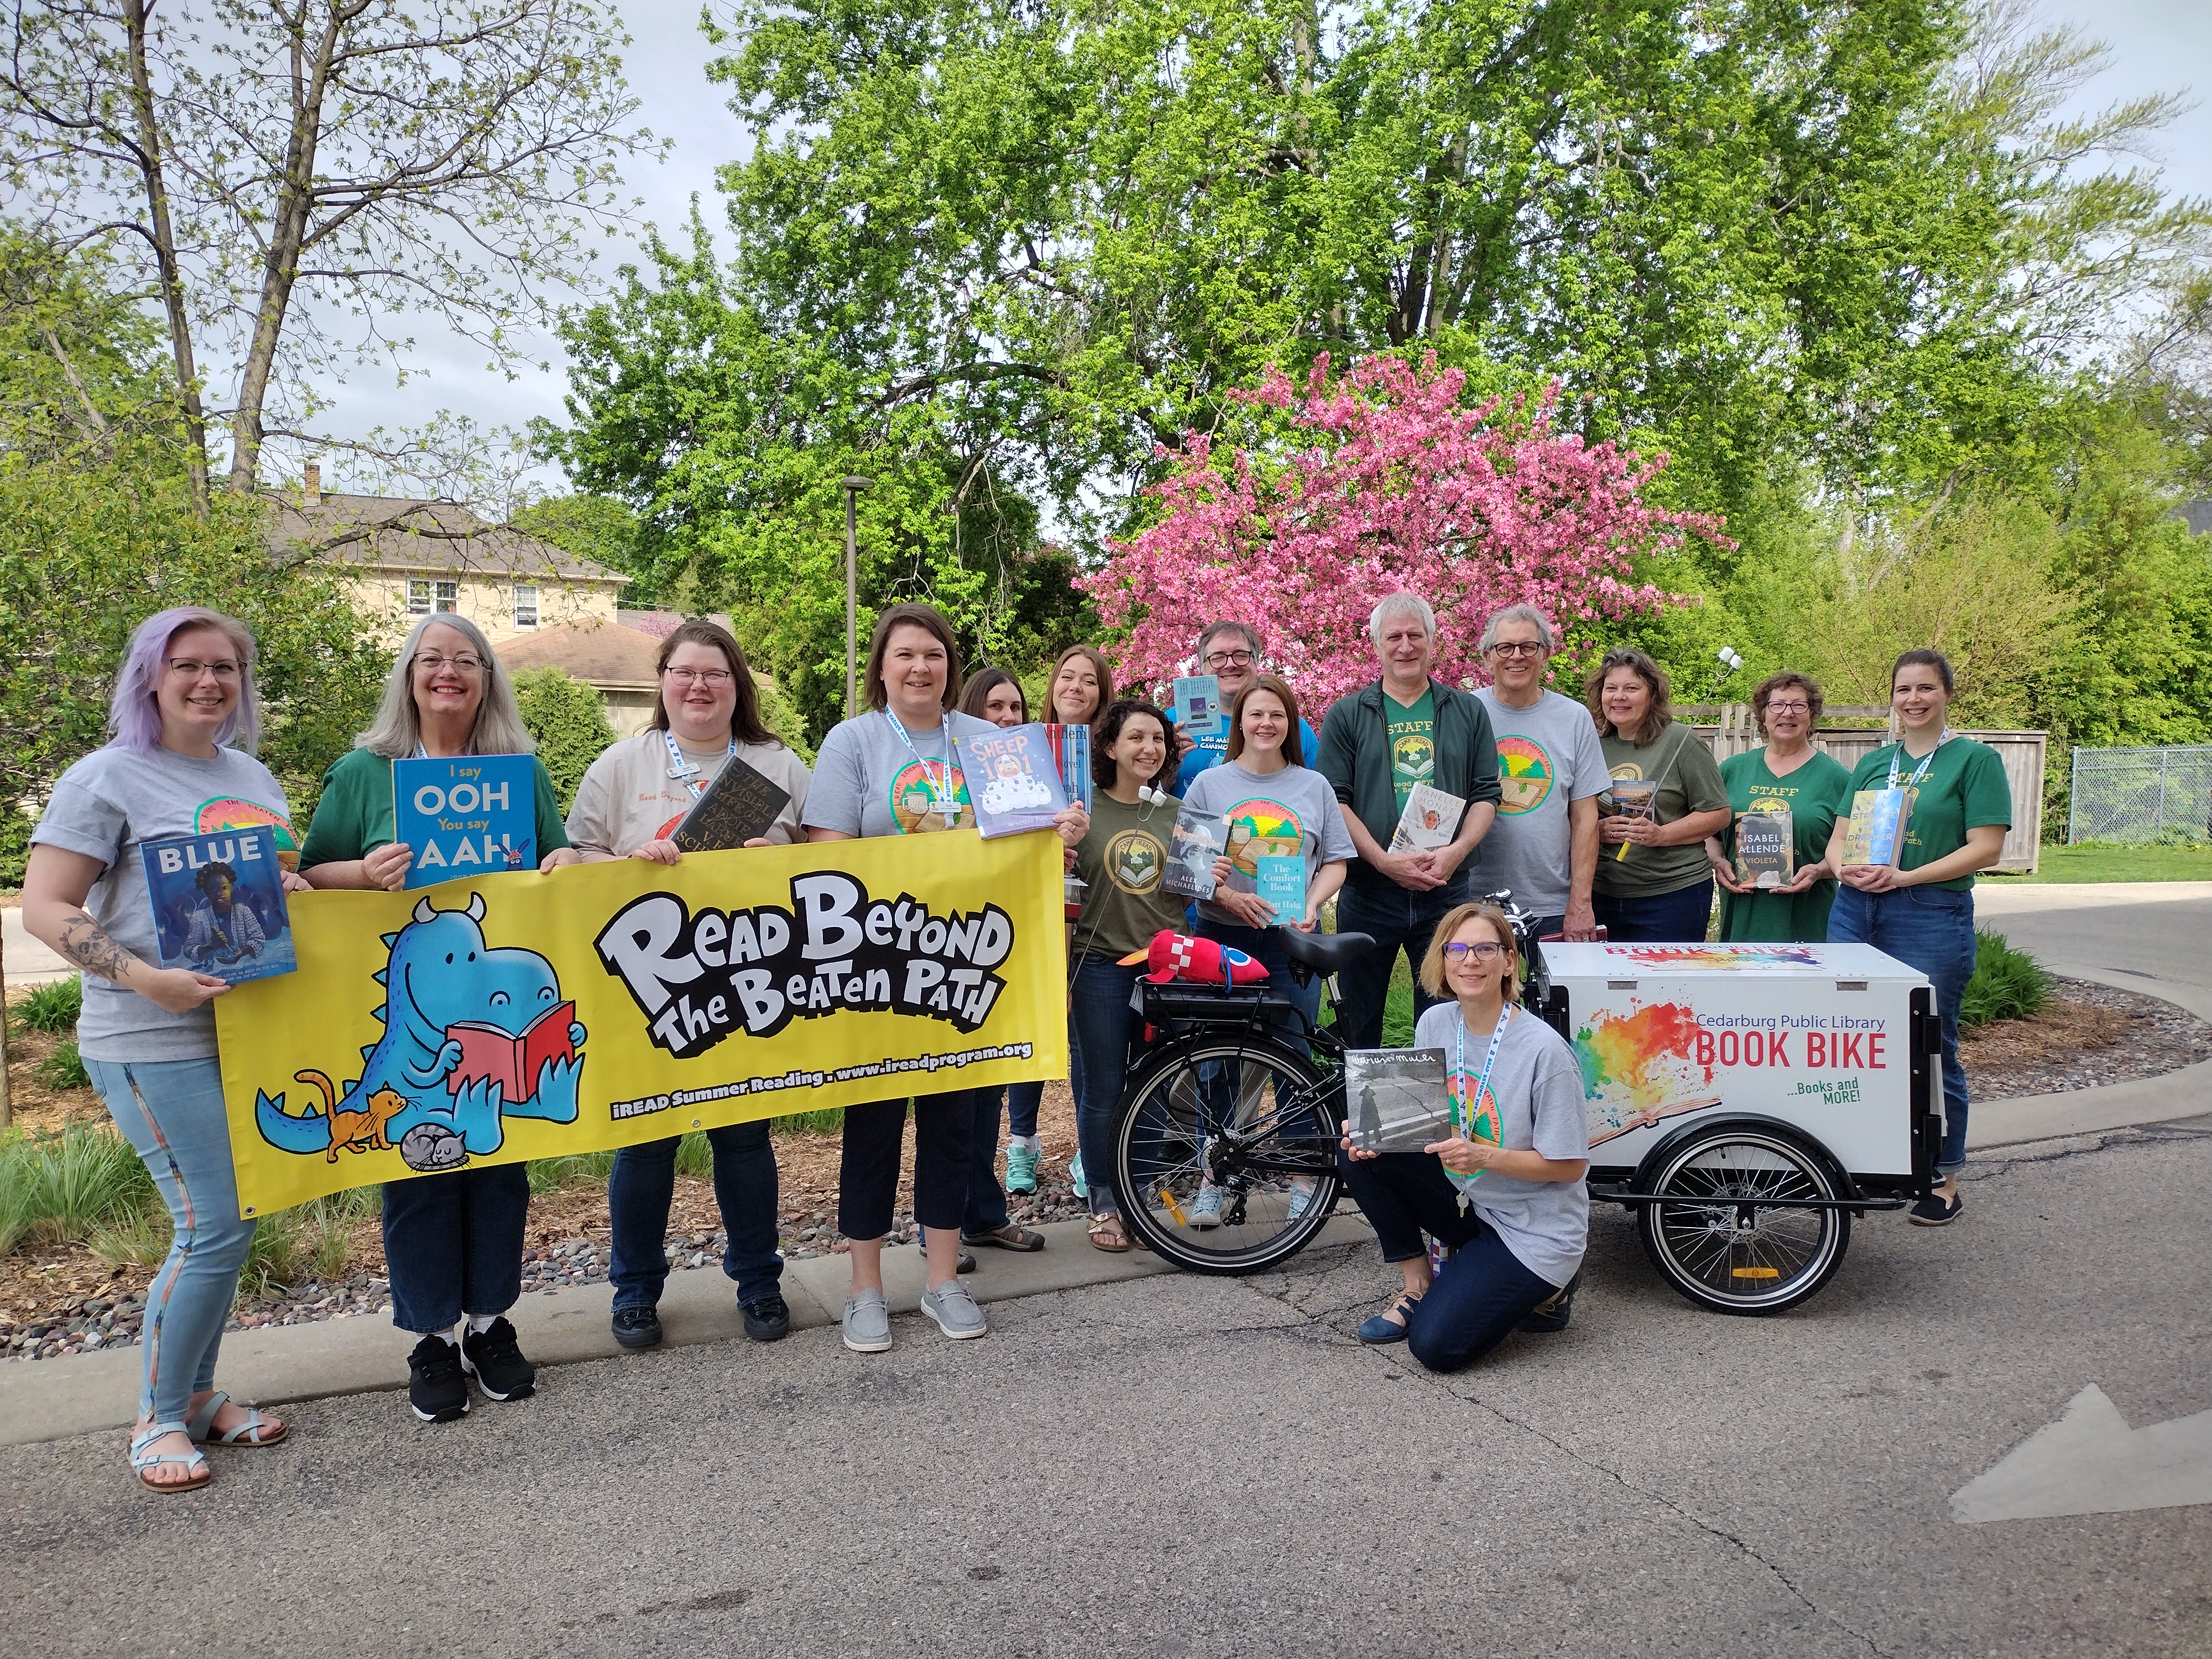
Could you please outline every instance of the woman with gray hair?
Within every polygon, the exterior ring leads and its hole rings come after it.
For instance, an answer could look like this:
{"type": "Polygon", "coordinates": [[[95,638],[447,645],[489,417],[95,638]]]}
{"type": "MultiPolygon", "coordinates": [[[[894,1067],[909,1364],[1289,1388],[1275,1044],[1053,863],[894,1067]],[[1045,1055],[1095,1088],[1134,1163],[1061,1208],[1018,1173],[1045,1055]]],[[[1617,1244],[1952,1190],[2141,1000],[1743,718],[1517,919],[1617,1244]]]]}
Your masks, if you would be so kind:
{"type": "MultiPolygon", "coordinates": [[[[504,1313],[519,1299],[529,1190],[526,1165],[517,1163],[416,1176],[384,1187],[382,1230],[395,1326],[419,1336],[410,1358],[411,1408],[423,1422],[450,1421],[467,1413],[471,1377],[489,1400],[527,1398],[534,1390],[534,1374],[504,1313]]],[[[315,888],[402,889],[412,852],[394,838],[392,762],[405,757],[528,753],[535,745],[522,721],[509,679],[478,628],[455,614],[435,614],[417,623],[399,653],[375,720],[351,751],[328,770],[301,859],[304,878],[315,888]]],[[[536,834],[544,871],[575,862],[550,777],[541,760],[533,765],[536,834]]]]}

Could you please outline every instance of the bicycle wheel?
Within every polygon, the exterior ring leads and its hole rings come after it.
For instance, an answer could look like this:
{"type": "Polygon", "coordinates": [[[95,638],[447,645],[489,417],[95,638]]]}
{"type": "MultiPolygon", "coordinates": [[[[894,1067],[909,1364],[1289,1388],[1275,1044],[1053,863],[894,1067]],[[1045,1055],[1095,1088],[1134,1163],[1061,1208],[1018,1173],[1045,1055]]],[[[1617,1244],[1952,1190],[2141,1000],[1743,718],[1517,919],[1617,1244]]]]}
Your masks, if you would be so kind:
{"type": "Polygon", "coordinates": [[[1711,1202],[1639,1206],[1639,1231],[1649,1258],[1683,1296],[1702,1306],[1728,1314],[1761,1316],[1790,1308],[1817,1292],[1839,1268],[1848,1246],[1851,1213],[1845,1210],[1762,1206],[1761,1200],[1833,1200],[1842,1195],[1826,1164],[1789,1136],[1755,1124],[1714,1122],[1687,1138],[1665,1159],[1648,1190],[1711,1202]]]}
{"type": "Polygon", "coordinates": [[[1261,1270],[1296,1255],[1327,1224],[1340,1190],[1336,1159],[1341,1121],[1341,1078],[1316,1066],[1304,1052],[1276,1038],[1224,1034],[1180,1042],[1142,1067],[1129,1085],[1114,1133],[1115,1177],[1124,1218],[1154,1251],[1182,1268],[1202,1273],[1239,1274],[1261,1270]]]}

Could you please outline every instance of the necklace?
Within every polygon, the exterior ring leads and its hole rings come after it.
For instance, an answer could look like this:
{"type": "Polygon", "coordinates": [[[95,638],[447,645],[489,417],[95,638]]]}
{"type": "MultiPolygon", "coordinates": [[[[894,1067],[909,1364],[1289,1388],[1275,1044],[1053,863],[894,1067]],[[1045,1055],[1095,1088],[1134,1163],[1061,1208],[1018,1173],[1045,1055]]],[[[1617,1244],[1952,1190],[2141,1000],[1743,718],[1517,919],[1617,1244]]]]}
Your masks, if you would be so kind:
{"type": "MultiPolygon", "coordinates": [[[[672,732],[663,727],[662,734],[671,762],[669,776],[684,786],[696,803],[704,793],[706,786],[696,781],[704,768],[683,754],[672,732]]],[[[738,741],[733,733],[728,741],[727,757],[734,757],[739,750],[738,741]]]]}
{"type": "MultiPolygon", "coordinates": [[[[1465,1139],[1474,1139],[1473,1130],[1504,1034],[1515,1010],[1510,1001],[1504,1005],[1488,1045],[1480,1075],[1465,1101],[1455,1098],[1452,1103],[1452,1125],[1465,1139]]],[[[1464,1176],[1447,1168],[1445,1173],[1459,1190],[1459,1203],[1462,1212],[1469,1206],[1471,1189],[1484,1172],[1480,1170],[1464,1176]]],[[[1463,1008],[1458,1011],[1454,1075],[1465,1076],[1466,1020],[1463,1008]]]]}
{"type": "Polygon", "coordinates": [[[951,740],[948,724],[940,723],[944,753],[939,763],[942,773],[942,784],[930,775],[928,760],[920,754],[912,738],[894,713],[887,706],[884,714],[900,739],[921,767],[924,787],[931,804],[929,809],[943,817],[949,825],[958,819],[960,803],[951,793],[950,757],[951,740]]]}

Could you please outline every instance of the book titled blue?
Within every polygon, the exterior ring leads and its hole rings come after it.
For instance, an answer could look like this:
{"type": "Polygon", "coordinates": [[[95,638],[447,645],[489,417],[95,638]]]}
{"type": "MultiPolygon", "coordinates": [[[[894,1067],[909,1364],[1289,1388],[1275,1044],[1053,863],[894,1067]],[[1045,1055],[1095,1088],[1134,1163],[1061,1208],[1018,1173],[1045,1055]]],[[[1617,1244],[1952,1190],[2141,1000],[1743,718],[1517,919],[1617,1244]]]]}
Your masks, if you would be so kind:
{"type": "Polygon", "coordinates": [[[1221,734],[1223,717],[1219,679],[1214,676],[1178,677],[1173,683],[1173,716],[1181,733],[1194,738],[1209,738],[1221,734]]]}
{"type": "Polygon", "coordinates": [[[1305,921],[1306,879],[1306,860],[1301,852],[1287,854],[1262,854],[1255,858],[1255,886],[1258,896],[1272,908],[1277,926],[1305,921]]]}
{"type": "Polygon", "coordinates": [[[395,838],[410,847],[413,855],[404,884],[410,890],[484,873],[535,870],[539,861],[536,844],[535,762],[528,754],[405,758],[393,762],[395,838]]]}
{"type": "Polygon", "coordinates": [[[235,983],[295,972],[296,962],[273,827],[263,825],[204,836],[175,837],[141,844],[161,967],[182,968],[235,983]]]}

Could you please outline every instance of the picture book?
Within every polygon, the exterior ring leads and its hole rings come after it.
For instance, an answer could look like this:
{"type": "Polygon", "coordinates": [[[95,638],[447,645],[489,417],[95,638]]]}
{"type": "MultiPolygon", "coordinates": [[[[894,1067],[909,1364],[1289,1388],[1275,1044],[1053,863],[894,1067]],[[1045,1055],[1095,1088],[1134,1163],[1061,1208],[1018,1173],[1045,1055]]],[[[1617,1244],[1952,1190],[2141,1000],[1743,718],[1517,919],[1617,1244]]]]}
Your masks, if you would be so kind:
{"type": "Polygon", "coordinates": [[[1353,1149],[1363,1152],[1416,1152],[1453,1135],[1451,1105],[1446,1075],[1446,1056],[1442,1048],[1391,1049],[1351,1049],[1344,1056],[1346,1138],[1353,1149]]]}
{"type": "Polygon", "coordinates": [[[575,1058],[572,1031],[574,1004],[566,1000],[539,1013],[520,1036],[485,1021],[462,1021],[447,1027],[447,1038],[460,1045],[461,1059],[447,1080],[447,1090],[456,1094],[470,1084],[484,1079],[498,1085],[504,1100],[513,1103],[528,1100],[538,1092],[538,1080],[548,1061],[575,1058]]]}
{"type": "Polygon", "coordinates": [[[1165,890],[1188,897],[1211,899],[1215,893],[1214,863],[1226,848],[1227,818],[1203,814],[1182,806],[1171,830],[1168,865],[1161,881],[1165,890]]]}
{"type": "Polygon", "coordinates": [[[1194,738],[1210,738],[1221,734],[1223,713],[1218,678],[1212,676],[1179,677],[1174,681],[1172,715],[1181,733],[1194,738]]]}
{"type": "MultiPolygon", "coordinates": [[[[1651,819],[1656,817],[1659,781],[1655,780],[1614,779],[1607,791],[1616,813],[1651,819]]],[[[1614,856],[1616,862],[1626,859],[1632,842],[1620,842],[1614,856]]]]}
{"type": "Polygon", "coordinates": [[[1388,850],[1395,854],[1436,850],[1449,844],[1457,830],[1466,803],[1462,799],[1425,784],[1413,784],[1388,850]]]}
{"type": "Polygon", "coordinates": [[[1068,804],[1044,726],[1031,724],[958,738],[956,742],[981,834],[988,839],[1051,828],[1054,817],[1068,804]]]}
{"type": "Polygon", "coordinates": [[[237,983],[296,971],[295,941],[289,929],[275,828],[266,823],[211,834],[145,842],[141,848],[162,968],[184,968],[237,983]]]}
{"type": "Polygon", "coordinates": [[[1794,819],[1789,809],[1775,811],[1753,811],[1740,815],[1735,824],[1736,878],[1745,884],[1771,891],[1788,884],[1794,875],[1794,819]]]}
{"type": "Polygon", "coordinates": [[[1089,726],[1050,724],[1045,727],[1051,750],[1058,766],[1067,800],[1090,808],[1093,789],[1089,726]]]}
{"type": "Polygon", "coordinates": [[[1905,787],[1856,791],[1841,857],[1844,866],[1897,866],[1903,853],[1913,791],[1905,787]]]}
{"type": "Polygon", "coordinates": [[[686,853],[740,848],[766,835],[791,799],[790,793],[733,753],[727,757],[716,777],[684,817],[672,838],[686,853]]]}
{"type": "Polygon", "coordinates": [[[537,869],[535,762],[529,754],[403,758],[393,763],[395,837],[414,853],[404,885],[410,890],[462,877],[537,869]]]}
{"type": "Polygon", "coordinates": [[[1271,908],[1278,926],[1305,921],[1307,884],[1306,860],[1296,848],[1288,852],[1266,852],[1255,858],[1255,890],[1271,908]]]}

